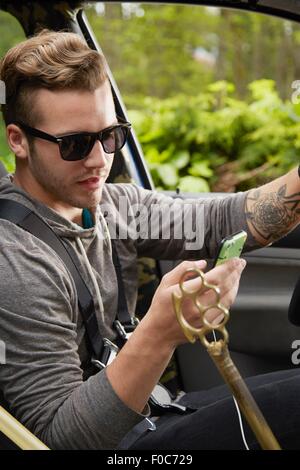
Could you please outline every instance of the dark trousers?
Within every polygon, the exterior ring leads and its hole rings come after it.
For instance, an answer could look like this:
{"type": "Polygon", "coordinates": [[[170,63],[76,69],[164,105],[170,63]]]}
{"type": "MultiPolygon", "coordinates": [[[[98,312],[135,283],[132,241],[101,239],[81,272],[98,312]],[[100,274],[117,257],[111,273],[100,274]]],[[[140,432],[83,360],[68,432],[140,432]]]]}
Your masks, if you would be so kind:
{"type": "MultiPolygon", "coordinates": [[[[237,411],[231,394],[226,385],[203,391],[188,393],[178,402],[197,409],[190,414],[182,415],[174,413],[167,413],[158,419],[155,423],[157,427],[156,431],[148,431],[144,432],[126,448],[132,449],[175,450],[190,450],[245,449],[241,434],[237,411]]],[[[264,416],[283,449],[300,449],[300,369],[293,369],[252,377],[245,380],[264,416]]],[[[256,439],[243,417],[242,418],[246,439],[250,449],[261,449],[256,439]]]]}

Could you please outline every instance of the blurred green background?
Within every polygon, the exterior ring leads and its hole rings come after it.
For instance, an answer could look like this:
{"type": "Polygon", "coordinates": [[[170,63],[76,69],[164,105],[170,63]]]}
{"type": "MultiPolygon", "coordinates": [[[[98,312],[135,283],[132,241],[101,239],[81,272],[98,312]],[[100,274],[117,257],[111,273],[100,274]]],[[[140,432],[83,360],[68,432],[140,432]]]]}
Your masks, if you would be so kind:
{"type": "MultiPolygon", "coordinates": [[[[257,14],[217,8],[178,5],[114,3],[107,4],[100,2],[85,10],[89,21],[114,75],[141,143],[156,186],[163,189],[179,188],[184,191],[233,191],[247,189],[279,175],[299,163],[300,105],[291,103],[292,83],[300,77],[300,27],[289,21],[257,14]]],[[[2,37],[0,48],[1,57],[8,48],[23,39],[24,35],[16,21],[1,11],[0,18],[2,37]]],[[[13,161],[5,142],[5,133],[1,122],[0,155],[10,170],[13,161]]]]}
{"type": "MultiPolygon", "coordinates": [[[[6,12],[0,11],[0,31],[1,35],[0,48],[0,56],[2,57],[8,49],[12,47],[21,41],[25,38],[24,32],[22,28],[16,19],[6,12]]],[[[14,171],[14,156],[11,152],[6,142],[5,129],[4,123],[1,114],[0,125],[0,158],[5,165],[8,171],[14,171]]]]}

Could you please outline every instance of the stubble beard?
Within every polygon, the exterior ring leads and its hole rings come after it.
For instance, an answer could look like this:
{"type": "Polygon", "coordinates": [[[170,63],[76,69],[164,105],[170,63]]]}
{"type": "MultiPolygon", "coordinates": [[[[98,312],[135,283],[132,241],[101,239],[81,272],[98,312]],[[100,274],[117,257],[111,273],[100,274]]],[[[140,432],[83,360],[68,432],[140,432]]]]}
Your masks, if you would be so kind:
{"type": "Polygon", "coordinates": [[[80,192],[81,188],[80,187],[76,188],[78,182],[66,184],[64,180],[60,177],[51,172],[49,168],[43,164],[42,160],[39,157],[34,148],[31,148],[31,157],[29,161],[29,168],[33,176],[49,200],[76,208],[89,208],[96,207],[100,202],[102,194],[102,187],[95,191],[86,192],[85,195],[76,194],[76,189],[80,192]]]}

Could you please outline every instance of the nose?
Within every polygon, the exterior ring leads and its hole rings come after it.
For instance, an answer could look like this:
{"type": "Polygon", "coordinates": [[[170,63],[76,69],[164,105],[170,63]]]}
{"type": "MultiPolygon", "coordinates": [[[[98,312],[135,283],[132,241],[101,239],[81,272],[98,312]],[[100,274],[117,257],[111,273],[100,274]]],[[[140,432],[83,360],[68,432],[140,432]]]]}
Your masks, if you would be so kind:
{"type": "Polygon", "coordinates": [[[97,139],[91,151],[88,156],[84,159],[84,165],[88,168],[102,168],[106,166],[107,164],[107,160],[109,155],[104,152],[101,142],[97,139]]]}

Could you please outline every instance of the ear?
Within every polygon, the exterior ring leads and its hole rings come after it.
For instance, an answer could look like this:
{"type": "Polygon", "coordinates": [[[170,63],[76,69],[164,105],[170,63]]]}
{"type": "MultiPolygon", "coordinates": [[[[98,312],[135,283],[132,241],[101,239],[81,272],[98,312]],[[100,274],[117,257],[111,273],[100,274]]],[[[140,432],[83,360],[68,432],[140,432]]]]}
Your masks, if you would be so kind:
{"type": "Polygon", "coordinates": [[[29,147],[27,139],[24,133],[17,125],[13,124],[9,124],[6,129],[7,142],[10,148],[16,157],[23,159],[27,158],[29,154],[29,147]]]}

